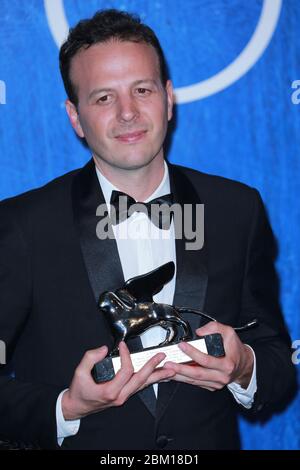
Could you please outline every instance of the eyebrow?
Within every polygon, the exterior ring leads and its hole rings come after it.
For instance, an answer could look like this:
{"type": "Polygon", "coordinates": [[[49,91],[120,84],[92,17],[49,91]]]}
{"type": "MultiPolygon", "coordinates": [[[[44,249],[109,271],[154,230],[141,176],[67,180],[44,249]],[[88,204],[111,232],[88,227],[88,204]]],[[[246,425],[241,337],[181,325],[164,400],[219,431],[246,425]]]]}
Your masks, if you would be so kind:
{"type": "MultiPolygon", "coordinates": [[[[100,93],[106,92],[106,93],[114,91],[114,89],[113,88],[109,88],[103,87],[105,88],[99,88],[95,89],[90,93],[88,98],[89,100],[93,98],[94,96],[99,94],[100,93]]],[[[135,80],[137,81],[133,82],[132,86],[136,86],[141,84],[145,84],[149,83],[155,85],[156,87],[157,83],[154,79],[141,79],[139,80],[135,80]]]]}

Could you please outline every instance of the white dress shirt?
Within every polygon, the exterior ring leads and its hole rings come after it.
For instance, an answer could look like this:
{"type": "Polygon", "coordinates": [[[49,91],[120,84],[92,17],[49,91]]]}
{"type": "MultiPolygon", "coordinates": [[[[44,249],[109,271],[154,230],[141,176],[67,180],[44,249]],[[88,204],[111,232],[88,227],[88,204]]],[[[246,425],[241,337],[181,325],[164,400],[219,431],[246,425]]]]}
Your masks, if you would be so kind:
{"type": "MultiPolygon", "coordinates": [[[[113,226],[114,233],[125,281],[132,277],[146,273],[172,260],[176,264],[175,234],[173,221],[168,230],[161,230],[152,223],[147,215],[141,212],[135,212],[127,219],[117,225],[113,226]]],[[[254,357],[254,368],[250,383],[247,389],[243,389],[240,385],[232,383],[227,386],[237,402],[247,408],[251,408],[256,390],[256,366],[255,355],[252,349],[254,357]]],[[[58,398],[56,407],[57,429],[58,442],[60,446],[64,438],[76,434],[80,425],[80,419],[66,421],[63,416],[61,405],[63,390],[58,398]]],[[[142,334],[141,339],[143,347],[157,346],[166,337],[166,331],[159,326],[155,326],[142,334]]],[[[154,300],[160,303],[173,304],[175,288],[176,272],[172,279],[159,293],[154,296],[154,300]]],[[[165,161],[163,179],[157,188],[145,202],[164,195],[170,193],[170,185],[168,167],[165,161]]],[[[96,168],[98,178],[109,212],[111,194],[113,190],[120,190],[103,176],[101,172],[96,168]]],[[[158,384],[153,384],[156,397],[158,384]]]]}

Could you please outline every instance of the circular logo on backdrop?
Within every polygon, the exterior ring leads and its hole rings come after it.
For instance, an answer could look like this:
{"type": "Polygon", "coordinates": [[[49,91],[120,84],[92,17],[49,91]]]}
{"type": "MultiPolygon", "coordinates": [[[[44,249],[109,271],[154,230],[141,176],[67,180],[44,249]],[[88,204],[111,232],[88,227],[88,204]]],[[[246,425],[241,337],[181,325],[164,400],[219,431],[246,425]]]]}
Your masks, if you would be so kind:
{"type": "MultiPolygon", "coordinates": [[[[238,80],[250,70],[263,54],[271,39],[276,28],[280,13],[282,4],[282,0],[264,0],[260,16],[254,32],[248,43],[236,59],[221,71],[205,80],[187,86],[175,88],[176,102],[180,104],[195,101],[212,95],[228,87],[238,80]]],[[[63,0],[44,0],[45,10],[50,30],[55,42],[59,48],[68,36],[69,26],[65,13],[63,0]]]]}

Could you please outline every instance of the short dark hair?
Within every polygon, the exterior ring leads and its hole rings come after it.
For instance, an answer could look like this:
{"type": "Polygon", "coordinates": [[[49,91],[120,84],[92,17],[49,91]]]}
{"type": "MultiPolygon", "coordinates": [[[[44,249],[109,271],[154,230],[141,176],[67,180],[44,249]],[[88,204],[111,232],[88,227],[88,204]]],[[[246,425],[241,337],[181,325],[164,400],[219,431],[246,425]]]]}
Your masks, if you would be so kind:
{"type": "Polygon", "coordinates": [[[68,37],[60,49],[59,58],[60,69],[66,92],[71,102],[77,106],[78,104],[78,97],[73,83],[70,78],[70,68],[72,58],[82,49],[86,49],[95,44],[104,42],[108,42],[112,39],[142,43],[150,44],[156,51],[159,61],[161,81],[165,85],[168,79],[168,70],[164,54],[159,41],[153,30],[148,26],[142,23],[139,17],[136,15],[114,9],[100,10],[90,19],[81,20],[75,27],[70,29],[68,37]]]}

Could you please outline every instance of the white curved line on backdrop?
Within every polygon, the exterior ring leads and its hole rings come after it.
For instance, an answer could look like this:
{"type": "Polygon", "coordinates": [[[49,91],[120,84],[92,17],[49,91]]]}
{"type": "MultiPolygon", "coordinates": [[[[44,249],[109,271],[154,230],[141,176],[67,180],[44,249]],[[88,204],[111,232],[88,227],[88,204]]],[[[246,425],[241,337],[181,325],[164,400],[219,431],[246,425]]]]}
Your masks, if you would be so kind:
{"type": "Polygon", "coordinates": [[[44,0],[44,5],[49,27],[55,42],[59,49],[63,43],[67,38],[69,30],[69,27],[64,8],[63,0],[44,0]]]}
{"type": "Polygon", "coordinates": [[[220,91],[231,85],[245,74],[258,60],[261,57],[268,45],[276,28],[280,13],[282,0],[264,0],[264,2],[259,20],[256,28],[249,42],[237,58],[223,70],[208,79],[192,85],[179,88],[176,89],[176,97],[178,103],[185,103],[204,98],[220,91]]]}
{"type": "MultiPolygon", "coordinates": [[[[175,88],[176,102],[180,104],[191,102],[204,98],[219,92],[228,87],[247,73],[250,68],[257,62],[264,52],[270,41],[276,28],[282,5],[282,0],[264,0],[262,11],[255,30],[247,45],[235,60],[225,68],[210,78],[188,86],[175,88]]],[[[65,14],[63,0],[44,0],[45,10],[50,30],[58,47],[64,42],[68,35],[69,27],[65,14]]]]}

